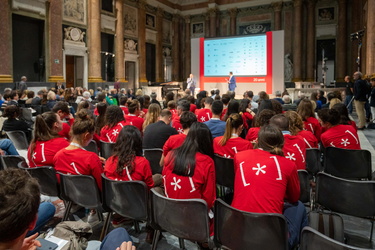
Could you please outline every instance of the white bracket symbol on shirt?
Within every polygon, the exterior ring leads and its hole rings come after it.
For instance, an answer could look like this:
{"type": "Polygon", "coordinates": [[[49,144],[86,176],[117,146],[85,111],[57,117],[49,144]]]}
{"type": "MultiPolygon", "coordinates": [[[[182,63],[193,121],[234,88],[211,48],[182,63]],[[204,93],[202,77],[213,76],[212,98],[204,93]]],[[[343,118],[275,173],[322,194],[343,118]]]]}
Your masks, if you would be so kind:
{"type": "Polygon", "coordinates": [[[119,133],[118,129],[114,129],[112,133],[112,135],[117,136],[119,133]]]}
{"type": "Polygon", "coordinates": [[[354,134],[348,130],[346,130],[345,133],[349,133],[356,141],[356,144],[359,144],[358,140],[354,134]]]}
{"type": "Polygon", "coordinates": [[[290,160],[296,161],[296,158],[293,156],[296,154],[292,153],[292,154],[289,152],[287,152],[287,156],[284,157],[290,160]]]}
{"type": "Polygon", "coordinates": [[[342,140],[341,144],[343,144],[346,148],[347,144],[349,144],[351,143],[347,140],[349,139],[340,139],[342,140]]]}
{"type": "Polygon", "coordinates": [[[304,162],[305,162],[305,158],[302,151],[299,146],[298,144],[294,144],[293,146],[295,146],[298,150],[302,157],[303,161],[304,162]]]}
{"type": "Polygon", "coordinates": [[[174,191],[176,191],[178,187],[178,189],[181,189],[181,187],[178,183],[182,182],[181,181],[181,179],[178,179],[177,181],[176,177],[173,177],[173,181],[175,182],[171,182],[171,185],[174,186],[174,191]]]}
{"type": "Polygon", "coordinates": [[[253,167],[252,169],[257,171],[256,174],[257,175],[259,175],[260,172],[264,174],[266,173],[266,171],[262,169],[266,168],[266,165],[261,166],[260,163],[257,163],[257,167],[253,167]]]}

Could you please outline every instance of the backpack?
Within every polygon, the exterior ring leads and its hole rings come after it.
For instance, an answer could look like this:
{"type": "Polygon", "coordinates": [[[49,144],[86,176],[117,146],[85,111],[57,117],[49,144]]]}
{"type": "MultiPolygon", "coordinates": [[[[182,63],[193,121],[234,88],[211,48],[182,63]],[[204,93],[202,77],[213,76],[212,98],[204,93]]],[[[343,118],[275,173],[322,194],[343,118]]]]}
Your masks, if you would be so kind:
{"type": "Polygon", "coordinates": [[[81,250],[86,249],[88,243],[88,239],[92,234],[92,229],[90,224],[80,221],[65,221],[60,223],[56,226],[52,235],[54,236],[69,241],[61,250],[81,250]]]}
{"type": "Polygon", "coordinates": [[[309,214],[309,223],[312,228],[319,231],[321,233],[337,241],[344,243],[345,239],[344,238],[344,225],[342,217],[339,215],[334,213],[328,212],[318,211],[320,212],[311,211],[309,214]]]}

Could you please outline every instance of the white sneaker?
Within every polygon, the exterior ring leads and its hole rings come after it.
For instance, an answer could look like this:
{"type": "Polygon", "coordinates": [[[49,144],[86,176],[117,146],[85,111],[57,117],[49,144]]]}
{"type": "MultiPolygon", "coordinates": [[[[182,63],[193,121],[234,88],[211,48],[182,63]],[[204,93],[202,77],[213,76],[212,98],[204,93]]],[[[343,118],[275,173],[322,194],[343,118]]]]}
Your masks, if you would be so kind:
{"type": "Polygon", "coordinates": [[[91,210],[89,214],[87,219],[87,223],[91,224],[95,224],[95,223],[99,222],[99,218],[97,213],[96,210],[91,210]]]}

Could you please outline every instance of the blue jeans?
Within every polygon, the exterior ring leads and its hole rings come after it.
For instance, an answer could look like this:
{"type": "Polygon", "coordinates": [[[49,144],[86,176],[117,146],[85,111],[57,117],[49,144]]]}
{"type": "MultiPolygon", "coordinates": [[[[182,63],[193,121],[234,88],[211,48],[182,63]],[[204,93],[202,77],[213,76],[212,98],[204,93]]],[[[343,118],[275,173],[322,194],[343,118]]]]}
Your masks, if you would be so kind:
{"type": "Polygon", "coordinates": [[[299,240],[302,229],[306,226],[308,226],[308,221],[305,208],[302,202],[300,201],[299,200],[297,205],[295,205],[288,203],[284,203],[284,210],[283,214],[286,218],[288,226],[289,234],[288,243],[289,241],[289,249],[291,249],[300,242],[299,241],[299,240]]]}
{"type": "Polygon", "coordinates": [[[120,227],[111,231],[103,240],[100,246],[100,250],[113,250],[120,246],[124,241],[126,242],[130,241],[133,242],[126,229],[120,227]]]}
{"type": "Polygon", "coordinates": [[[345,98],[344,104],[348,107],[348,109],[349,114],[352,114],[353,109],[353,105],[354,99],[351,103],[351,101],[353,97],[353,95],[347,95],[345,98]],[[348,106],[349,102],[351,104],[348,106]]]}
{"type": "Polygon", "coordinates": [[[0,140],[0,149],[6,152],[7,155],[19,155],[19,154],[16,149],[11,140],[7,139],[4,139],[0,140]]]}
{"type": "Polygon", "coordinates": [[[35,228],[33,230],[28,232],[26,236],[27,237],[36,233],[40,231],[54,215],[55,213],[55,207],[52,203],[48,202],[44,202],[40,204],[38,211],[38,216],[35,228]]]}

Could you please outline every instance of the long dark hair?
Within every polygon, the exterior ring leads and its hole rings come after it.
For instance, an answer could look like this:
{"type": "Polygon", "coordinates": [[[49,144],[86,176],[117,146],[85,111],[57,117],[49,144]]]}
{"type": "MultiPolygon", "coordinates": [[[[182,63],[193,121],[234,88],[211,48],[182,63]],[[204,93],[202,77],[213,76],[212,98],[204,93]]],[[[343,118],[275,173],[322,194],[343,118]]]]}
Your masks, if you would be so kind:
{"type": "Polygon", "coordinates": [[[98,103],[96,107],[97,107],[98,114],[100,114],[96,117],[95,124],[95,133],[100,134],[101,129],[105,126],[105,116],[107,108],[107,104],[105,103],[98,103]]]}
{"type": "Polygon", "coordinates": [[[179,147],[173,151],[174,164],[173,173],[183,176],[187,176],[192,177],[194,174],[196,163],[196,153],[199,152],[213,158],[212,135],[207,125],[203,123],[195,122],[191,126],[188,134],[183,144],[179,147]]]}
{"type": "Polygon", "coordinates": [[[116,171],[121,177],[125,168],[127,167],[129,172],[132,173],[135,167],[135,156],[142,156],[142,140],[140,131],[134,126],[130,125],[123,127],[114,146],[113,155],[118,158],[118,161],[116,171]]]}
{"type": "Polygon", "coordinates": [[[227,110],[227,111],[224,117],[224,121],[226,121],[232,113],[239,113],[239,109],[240,105],[236,100],[231,100],[228,105],[227,110]]]}
{"type": "Polygon", "coordinates": [[[105,123],[109,128],[113,128],[115,126],[120,122],[125,120],[123,112],[121,108],[117,106],[109,106],[106,111],[105,118],[105,123]]]}

